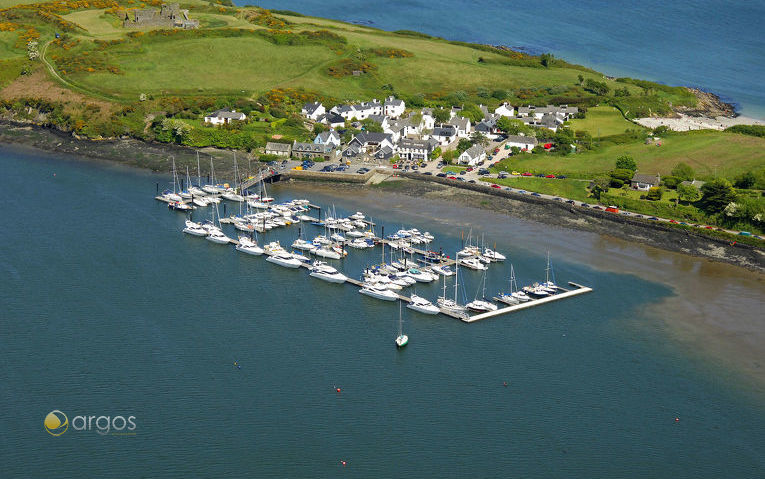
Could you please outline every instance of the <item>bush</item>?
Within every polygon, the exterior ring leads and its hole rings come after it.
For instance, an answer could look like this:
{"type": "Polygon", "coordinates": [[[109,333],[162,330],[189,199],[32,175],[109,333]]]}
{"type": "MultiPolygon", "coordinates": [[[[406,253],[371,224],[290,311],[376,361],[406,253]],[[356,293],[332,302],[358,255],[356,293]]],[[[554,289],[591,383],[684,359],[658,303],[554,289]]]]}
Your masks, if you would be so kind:
{"type": "Polygon", "coordinates": [[[663,191],[661,187],[651,187],[648,191],[646,195],[646,199],[652,201],[657,201],[661,200],[663,193],[663,191]]]}
{"type": "Polygon", "coordinates": [[[702,197],[701,202],[702,208],[711,214],[718,213],[722,211],[730,203],[736,201],[736,194],[730,182],[723,178],[716,178],[705,183],[701,188],[702,197]]]}
{"type": "Polygon", "coordinates": [[[616,160],[616,169],[627,169],[633,172],[637,171],[637,165],[635,161],[631,156],[627,155],[621,155],[616,160]]]}
{"type": "Polygon", "coordinates": [[[625,183],[622,179],[615,178],[612,177],[610,183],[610,187],[619,189],[623,187],[625,183]]]}
{"type": "Polygon", "coordinates": [[[726,129],[725,131],[747,135],[759,137],[765,137],[765,125],[736,125],[726,129]]]}
{"type": "Polygon", "coordinates": [[[617,168],[610,173],[611,178],[620,180],[623,184],[631,180],[633,176],[633,171],[629,169],[617,168]]]}
{"type": "Polygon", "coordinates": [[[735,188],[746,189],[752,188],[755,184],[757,180],[753,172],[749,171],[749,172],[744,173],[735,179],[734,184],[735,188]]]}
{"type": "Polygon", "coordinates": [[[685,163],[680,162],[671,171],[672,175],[678,178],[682,181],[691,181],[695,178],[695,173],[692,167],[685,163]]]}
{"type": "Polygon", "coordinates": [[[662,178],[662,185],[670,189],[676,189],[680,182],[684,180],[675,176],[666,176],[662,178]]]}
{"type": "Polygon", "coordinates": [[[610,90],[608,86],[605,82],[601,82],[591,79],[587,79],[584,84],[584,89],[599,96],[603,96],[607,95],[610,90]]]}

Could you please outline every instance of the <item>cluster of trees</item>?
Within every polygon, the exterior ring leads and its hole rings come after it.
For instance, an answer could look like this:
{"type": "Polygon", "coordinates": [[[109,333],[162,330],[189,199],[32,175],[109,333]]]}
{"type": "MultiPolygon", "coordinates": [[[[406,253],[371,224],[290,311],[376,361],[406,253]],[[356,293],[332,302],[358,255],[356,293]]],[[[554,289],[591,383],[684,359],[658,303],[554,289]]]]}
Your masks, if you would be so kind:
{"type": "Polygon", "coordinates": [[[604,96],[609,93],[610,89],[606,82],[603,82],[592,79],[587,79],[583,85],[585,90],[600,96],[604,96]]]}

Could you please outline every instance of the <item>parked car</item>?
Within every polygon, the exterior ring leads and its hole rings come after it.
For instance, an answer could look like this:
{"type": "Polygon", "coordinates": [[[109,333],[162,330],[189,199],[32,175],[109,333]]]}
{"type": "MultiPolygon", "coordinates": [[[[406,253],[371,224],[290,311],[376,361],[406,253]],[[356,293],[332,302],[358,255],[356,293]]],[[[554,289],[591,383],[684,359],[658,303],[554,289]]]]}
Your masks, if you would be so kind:
{"type": "Polygon", "coordinates": [[[564,175],[559,175],[558,174],[557,179],[565,179],[568,177],[564,175]]]}
{"type": "Polygon", "coordinates": [[[532,196],[541,197],[541,194],[540,194],[536,192],[532,192],[531,194],[532,196]]]}
{"type": "Polygon", "coordinates": [[[365,174],[370,171],[368,168],[364,167],[357,170],[358,175],[359,174],[365,174]]]}
{"type": "Polygon", "coordinates": [[[738,235],[743,236],[752,236],[752,233],[747,231],[740,231],[738,234],[738,235]]]}
{"type": "Polygon", "coordinates": [[[472,180],[468,180],[468,183],[476,183],[476,180],[470,179],[472,180]]]}
{"type": "Polygon", "coordinates": [[[527,177],[533,176],[533,174],[529,172],[524,172],[523,171],[522,176],[527,177]]]}
{"type": "Polygon", "coordinates": [[[435,175],[438,177],[443,177],[441,178],[448,176],[444,173],[439,173],[435,175]]]}
{"type": "Polygon", "coordinates": [[[494,154],[498,154],[500,150],[498,147],[493,150],[494,154]]]}
{"type": "Polygon", "coordinates": [[[499,172],[500,175],[509,176],[509,173],[506,171],[503,170],[499,172]]]}
{"type": "Polygon", "coordinates": [[[461,170],[459,173],[459,175],[464,175],[468,172],[465,170],[461,170]]]}
{"type": "Polygon", "coordinates": [[[448,179],[455,180],[457,179],[457,177],[452,175],[453,176],[447,176],[448,179]]]}
{"type": "Polygon", "coordinates": [[[649,219],[651,220],[658,221],[658,218],[656,217],[650,217],[649,219]]]}
{"type": "Polygon", "coordinates": [[[597,205],[596,205],[591,208],[598,210],[603,210],[603,208],[597,205]]]}
{"type": "Polygon", "coordinates": [[[567,200],[566,203],[574,205],[572,204],[575,204],[575,201],[573,200],[567,200]]]}
{"type": "Polygon", "coordinates": [[[499,189],[502,187],[498,186],[500,185],[494,184],[489,185],[493,188],[499,189]]]}
{"type": "Polygon", "coordinates": [[[470,172],[474,170],[475,169],[471,166],[465,169],[467,170],[464,171],[470,172]]]}
{"type": "Polygon", "coordinates": [[[542,178],[545,177],[545,174],[541,173],[537,174],[534,176],[538,177],[542,178]]]}
{"type": "Polygon", "coordinates": [[[546,174],[545,178],[549,178],[553,179],[557,177],[556,176],[551,174],[547,175],[546,174]]]}
{"type": "Polygon", "coordinates": [[[554,199],[553,197],[553,200],[562,202],[563,200],[563,199],[559,197],[555,197],[554,199]]]}
{"type": "Polygon", "coordinates": [[[520,176],[521,174],[517,171],[512,171],[512,175],[516,176],[520,176]]]}
{"type": "Polygon", "coordinates": [[[421,174],[425,175],[432,176],[433,174],[434,173],[427,171],[429,172],[424,172],[421,174]]]}
{"type": "Polygon", "coordinates": [[[508,187],[504,187],[503,189],[508,191],[512,191],[512,188],[508,187]]]}
{"type": "Polygon", "coordinates": [[[581,205],[580,206],[588,208],[590,207],[590,205],[586,203],[581,203],[581,205]]]}

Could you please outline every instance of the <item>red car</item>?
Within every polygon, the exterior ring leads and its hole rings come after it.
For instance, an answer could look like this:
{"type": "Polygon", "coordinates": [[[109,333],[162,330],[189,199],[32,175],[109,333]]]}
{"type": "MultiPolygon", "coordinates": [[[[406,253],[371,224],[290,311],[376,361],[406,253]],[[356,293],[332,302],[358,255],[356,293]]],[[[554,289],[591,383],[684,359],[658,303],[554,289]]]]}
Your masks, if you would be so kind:
{"type": "Polygon", "coordinates": [[[465,170],[468,172],[474,171],[473,170],[474,168],[473,167],[469,167],[465,170]]]}
{"type": "Polygon", "coordinates": [[[498,154],[500,150],[498,149],[500,148],[495,148],[494,150],[494,154],[498,154]]]}
{"type": "Polygon", "coordinates": [[[501,187],[499,185],[495,184],[491,184],[492,189],[493,188],[500,189],[501,187]]]}
{"type": "Polygon", "coordinates": [[[452,180],[456,180],[457,178],[454,176],[448,176],[447,178],[452,180]]]}
{"type": "Polygon", "coordinates": [[[533,176],[533,174],[529,172],[526,172],[522,173],[522,176],[533,176]]]}
{"type": "Polygon", "coordinates": [[[549,174],[550,175],[546,175],[545,178],[552,178],[552,179],[556,178],[555,175],[549,174]]]}
{"type": "Polygon", "coordinates": [[[672,219],[668,221],[671,223],[676,224],[679,222],[673,219],[672,219]]]}
{"type": "Polygon", "coordinates": [[[394,164],[393,167],[393,169],[397,169],[399,168],[397,164],[394,164]]]}

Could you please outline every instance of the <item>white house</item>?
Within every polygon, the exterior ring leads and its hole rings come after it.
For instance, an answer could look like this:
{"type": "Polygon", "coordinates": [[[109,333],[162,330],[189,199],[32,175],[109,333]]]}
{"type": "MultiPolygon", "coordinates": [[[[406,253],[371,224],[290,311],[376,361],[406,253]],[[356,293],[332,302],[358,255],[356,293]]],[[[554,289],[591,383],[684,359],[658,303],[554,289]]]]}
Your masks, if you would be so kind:
{"type": "Polygon", "coordinates": [[[631,188],[642,191],[648,191],[652,187],[660,185],[660,179],[659,175],[654,175],[638,174],[636,173],[631,180],[631,188]]]}
{"type": "Polygon", "coordinates": [[[461,116],[454,116],[449,120],[448,124],[455,127],[459,138],[465,138],[469,137],[472,130],[470,120],[461,116]]]}
{"type": "Polygon", "coordinates": [[[434,150],[437,142],[433,140],[420,140],[404,138],[399,143],[397,147],[398,154],[400,158],[408,160],[421,161],[427,161],[431,152],[434,150]]]}
{"type": "Polygon", "coordinates": [[[420,126],[421,130],[430,130],[432,131],[435,126],[435,119],[433,115],[433,110],[430,108],[423,108],[421,112],[422,117],[422,121],[420,126]]]}
{"type": "Polygon", "coordinates": [[[475,166],[486,159],[486,153],[484,149],[479,145],[473,145],[468,149],[463,152],[458,158],[458,164],[464,164],[470,166],[475,166]]]}
{"type": "Polygon", "coordinates": [[[495,115],[512,118],[515,114],[515,110],[513,106],[506,102],[504,102],[494,110],[495,115]]]}
{"type": "Polygon", "coordinates": [[[492,115],[489,119],[485,119],[478,123],[475,127],[475,131],[486,137],[490,139],[495,139],[499,137],[499,131],[497,127],[497,122],[496,118],[492,115]]]}
{"type": "Polygon", "coordinates": [[[246,115],[240,112],[236,112],[235,110],[230,110],[223,109],[215,111],[209,114],[204,117],[204,123],[210,123],[214,125],[227,124],[234,120],[238,121],[242,121],[246,119],[246,115]]]}
{"type": "Polygon", "coordinates": [[[507,137],[506,144],[511,147],[516,147],[524,151],[531,151],[538,143],[537,139],[531,136],[517,135],[511,135],[507,137]]]}
{"type": "Polygon", "coordinates": [[[518,116],[523,117],[533,116],[539,119],[548,114],[556,115],[557,116],[564,120],[569,119],[578,113],[578,107],[570,107],[567,105],[558,105],[560,106],[548,105],[545,107],[539,107],[531,105],[518,107],[518,116]]]}
{"type": "Polygon", "coordinates": [[[281,156],[289,157],[291,154],[292,145],[291,144],[275,142],[267,142],[265,149],[265,154],[281,156]]]}
{"type": "Polygon", "coordinates": [[[383,104],[383,114],[392,118],[396,118],[403,114],[405,110],[405,102],[392,96],[386,98],[383,104]]]}
{"type": "Polygon", "coordinates": [[[323,132],[318,134],[314,141],[315,144],[331,146],[335,147],[339,147],[341,143],[341,138],[338,132],[334,130],[323,132]]]}
{"type": "Polygon", "coordinates": [[[320,117],[326,113],[326,110],[322,103],[318,102],[313,102],[311,103],[306,103],[301,110],[301,114],[305,117],[310,119],[316,122],[320,117]]]}

